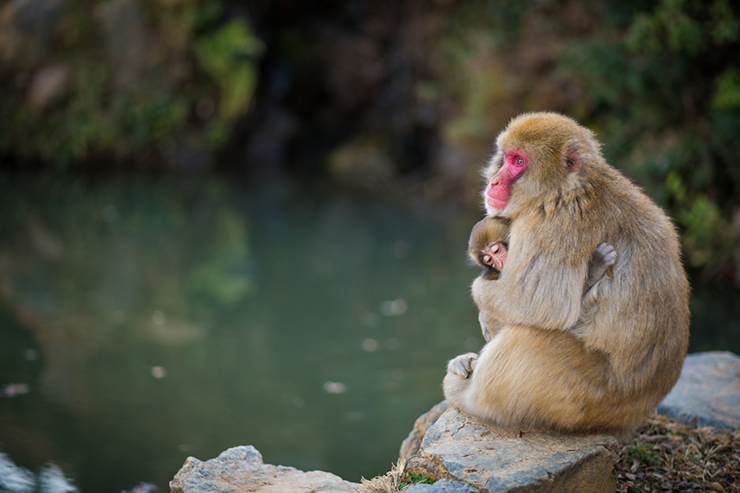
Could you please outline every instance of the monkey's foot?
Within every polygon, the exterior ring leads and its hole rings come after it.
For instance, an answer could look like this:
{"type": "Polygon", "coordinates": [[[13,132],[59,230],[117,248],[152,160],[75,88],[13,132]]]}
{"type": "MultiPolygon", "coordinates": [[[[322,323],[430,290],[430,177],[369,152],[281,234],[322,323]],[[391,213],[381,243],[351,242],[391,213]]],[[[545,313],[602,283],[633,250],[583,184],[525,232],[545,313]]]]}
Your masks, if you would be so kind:
{"type": "Polygon", "coordinates": [[[596,247],[596,254],[602,256],[602,261],[605,267],[613,266],[616,261],[617,255],[615,250],[613,246],[606,243],[602,243],[596,247]]]}
{"type": "Polygon", "coordinates": [[[447,372],[454,374],[466,379],[470,377],[474,369],[478,356],[476,353],[466,353],[455,358],[448,363],[447,372]]]}

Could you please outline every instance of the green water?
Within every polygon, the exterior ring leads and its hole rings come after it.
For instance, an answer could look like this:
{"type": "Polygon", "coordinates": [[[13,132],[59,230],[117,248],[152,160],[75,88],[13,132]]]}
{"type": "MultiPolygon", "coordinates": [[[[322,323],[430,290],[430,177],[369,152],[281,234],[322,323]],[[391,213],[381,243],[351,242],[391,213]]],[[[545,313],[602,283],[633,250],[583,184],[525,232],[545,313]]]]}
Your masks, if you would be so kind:
{"type": "MultiPolygon", "coordinates": [[[[228,179],[107,179],[98,183],[73,178],[0,176],[0,429],[1,458],[31,478],[57,466],[81,492],[118,492],[144,482],[156,484],[161,492],[189,455],[206,461],[231,446],[253,444],[269,463],[330,471],[352,481],[385,472],[397,458],[398,449],[417,417],[442,399],[441,384],[446,360],[483,344],[468,287],[477,272],[465,263],[466,242],[476,215],[426,203],[396,204],[368,200],[322,187],[303,185],[246,186],[228,179]]],[[[692,349],[740,349],[740,315],[736,292],[723,291],[695,296],[692,349]]]]}

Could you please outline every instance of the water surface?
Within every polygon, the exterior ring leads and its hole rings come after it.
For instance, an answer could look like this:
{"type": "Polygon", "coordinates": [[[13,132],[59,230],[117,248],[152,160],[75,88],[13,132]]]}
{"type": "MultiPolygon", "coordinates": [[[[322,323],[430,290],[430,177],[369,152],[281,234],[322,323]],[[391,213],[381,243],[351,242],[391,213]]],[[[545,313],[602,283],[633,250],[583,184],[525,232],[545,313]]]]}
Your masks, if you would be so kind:
{"type": "MultiPolygon", "coordinates": [[[[32,492],[40,477],[59,476],[54,492],[73,484],[81,492],[117,492],[153,482],[161,492],[189,455],[206,461],[231,446],[252,444],[262,452],[266,463],[327,470],[352,481],[386,472],[417,417],[442,399],[441,385],[446,360],[483,344],[468,286],[477,273],[465,262],[467,235],[477,217],[439,205],[405,203],[403,206],[303,184],[247,186],[227,179],[117,178],[99,182],[67,177],[0,177],[0,467],[22,468],[32,492]]],[[[692,350],[740,349],[740,315],[735,291],[698,292],[693,303],[692,350]]]]}

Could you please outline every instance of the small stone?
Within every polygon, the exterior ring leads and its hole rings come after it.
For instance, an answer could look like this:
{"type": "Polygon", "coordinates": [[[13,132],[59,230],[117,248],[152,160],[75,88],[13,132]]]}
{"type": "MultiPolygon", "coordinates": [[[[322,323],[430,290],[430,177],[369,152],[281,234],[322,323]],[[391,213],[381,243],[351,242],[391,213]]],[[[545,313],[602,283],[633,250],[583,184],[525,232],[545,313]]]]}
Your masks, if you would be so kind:
{"type": "Polygon", "coordinates": [[[239,446],[224,451],[216,458],[204,462],[190,456],[170,484],[170,493],[246,493],[250,492],[259,493],[277,492],[294,493],[304,493],[316,491],[335,493],[349,493],[358,489],[360,484],[347,482],[332,474],[321,471],[304,472],[291,467],[264,464],[262,457],[258,450],[252,446],[239,446]]]}
{"type": "Polygon", "coordinates": [[[723,486],[719,483],[717,482],[713,482],[710,484],[710,488],[714,491],[719,492],[725,492],[725,490],[723,486]]]}

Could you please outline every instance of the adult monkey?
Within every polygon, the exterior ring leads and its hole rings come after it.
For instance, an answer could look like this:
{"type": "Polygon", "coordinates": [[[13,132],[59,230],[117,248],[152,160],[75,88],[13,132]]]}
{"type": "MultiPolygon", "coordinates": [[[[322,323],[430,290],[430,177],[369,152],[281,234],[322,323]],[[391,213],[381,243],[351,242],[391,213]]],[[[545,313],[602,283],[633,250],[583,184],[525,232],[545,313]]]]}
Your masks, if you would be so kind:
{"type": "Polygon", "coordinates": [[[487,170],[488,184],[483,194],[488,215],[511,220],[506,266],[497,282],[478,277],[471,288],[476,305],[496,320],[498,330],[478,355],[470,353],[451,360],[444,382],[445,397],[454,406],[484,420],[508,427],[556,430],[566,432],[609,432],[625,440],[676,383],[688,347],[688,283],[680,261],[678,238],[672,223],[648,197],[603,159],[593,134],[568,117],[553,113],[528,113],[515,118],[497,138],[498,149],[487,170]],[[583,292],[591,256],[602,241],[614,246],[616,257],[611,277],[600,280],[598,302],[584,302],[583,292]]]}

